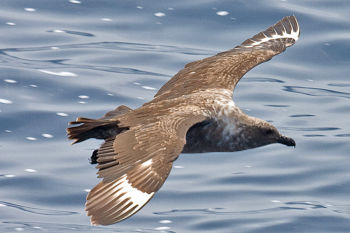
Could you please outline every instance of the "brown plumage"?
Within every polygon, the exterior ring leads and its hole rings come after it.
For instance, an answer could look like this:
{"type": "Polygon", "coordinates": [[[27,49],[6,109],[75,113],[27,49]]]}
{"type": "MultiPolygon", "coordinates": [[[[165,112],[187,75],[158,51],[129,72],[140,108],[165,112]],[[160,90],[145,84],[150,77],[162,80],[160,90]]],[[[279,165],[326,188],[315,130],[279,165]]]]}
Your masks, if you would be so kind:
{"type": "Polygon", "coordinates": [[[177,159],[180,153],[235,151],[257,147],[273,143],[280,143],[290,146],[295,146],[294,140],[280,134],[275,127],[263,120],[246,115],[235,105],[232,99],[232,93],[236,85],[245,73],[257,65],[270,59],[295,43],[299,36],[299,27],[295,16],[287,16],[266,30],[245,41],[240,45],[228,51],[197,61],[188,64],[160,89],[153,100],[134,110],[124,106],[120,106],[99,119],[79,118],[70,124],[79,125],[67,129],[69,139],[74,139],[74,143],[83,141],[92,137],[106,140],[92,157],[93,163],[97,163],[98,177],[103,178],[101,182],[91,190],[87,197],[86,210],[91,219],[92,224],[100,224],[104,225],[116,223],[134,214],[146,204],[160,188],[171,171],[173,161],[177,159]]]}

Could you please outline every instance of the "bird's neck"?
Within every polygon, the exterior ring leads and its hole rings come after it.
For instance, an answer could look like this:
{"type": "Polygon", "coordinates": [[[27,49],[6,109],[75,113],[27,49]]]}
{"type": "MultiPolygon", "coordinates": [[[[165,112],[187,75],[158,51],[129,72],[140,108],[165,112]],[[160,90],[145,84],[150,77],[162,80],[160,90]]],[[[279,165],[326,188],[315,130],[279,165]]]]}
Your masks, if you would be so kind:
{"type": "Polygon", "coordinates": [[[247,149],[246,147],[244,131],[251,127],[250,124],[254,119],[245,114],[237,107],[233,103],[223,105],[217,108],[217,116],[199,124],[194,125],[187,133],[186,138],[187,141],[182,153],[191,153],[214,152],[226,152],[237,151],[247,149]]]}

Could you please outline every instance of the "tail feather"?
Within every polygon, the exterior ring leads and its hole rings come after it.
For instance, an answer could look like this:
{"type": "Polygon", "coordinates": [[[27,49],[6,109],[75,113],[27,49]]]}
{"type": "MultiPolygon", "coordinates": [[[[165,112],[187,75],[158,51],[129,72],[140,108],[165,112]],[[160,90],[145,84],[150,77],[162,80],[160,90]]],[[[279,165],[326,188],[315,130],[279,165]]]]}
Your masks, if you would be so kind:
{"type": "Polygon", "coordinates": [[[90,119],[86,118],[77,118],[77,120],[68,124],[73,125],[81,124],[81,125],[68,128],[67,127],[67,132],[68,138],[74,140],[73,144],[86,140],[90,138],[104,139],[110,137],[112,132],[116,131],[118,129],[117,122],[90,119]]]}
{"type": "Polygon", "coordinates": [[[73,144],[81,142],[90,138],[102,139],[106,139],[115,136],[123,131],[129,128],[122,128],[118,127],[118,120],[115,118],[132,110],[126,106],[121,105],[114,110],[109,112],[99,119],[91,119],[82,117],[78,117],[75,121],[69,122],[69,125],[75,125],[72,127],[67,128],[67,132],[68,138],[74,140],[73,144]]]}

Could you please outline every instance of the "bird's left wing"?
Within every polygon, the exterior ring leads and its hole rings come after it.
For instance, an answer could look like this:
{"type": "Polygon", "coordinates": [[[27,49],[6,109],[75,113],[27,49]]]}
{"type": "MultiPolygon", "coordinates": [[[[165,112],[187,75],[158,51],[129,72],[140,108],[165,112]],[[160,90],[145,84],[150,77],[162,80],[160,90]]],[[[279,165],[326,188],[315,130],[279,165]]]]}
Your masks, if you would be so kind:
{"type": "Polygon", "coordinates": [[[207,89],[226,89],[232,92],[238,82],[246,72],[263,62],[270,60],[274,56],[284,51],[287,47],[291,46],[298,40],[300,32],[299,26],[295,16],[286,16],[274,25],[250,38],[245,41],[241,44],[232,49],[204,59],[189,63],[162,87],[157,93],[153,102],[165,99],[174,98],[207,89]]]}
{"type": "Polygon", "coordinates": [[[192,125],[198,122],[203,121],[206,117],[202,115],[196,115],[189,113],[180,114],[175,112],[166,114],[162,116],[148,116],[148,109],[141,108],[127,114],[122,118],[118,120],[121,127],[127,127],[130,129],[112,138],[107,140],[100,148],[97,153],[98,174],[103,180],[91,190],[87,197],[86,208],[93,224],[100,224],[105,225],[114,223],[122,220],[134,214],[146,204],[160,188],[169,174],[172,167],[173,162],[181,152],[186,141],[186,132],[192,125]]]}

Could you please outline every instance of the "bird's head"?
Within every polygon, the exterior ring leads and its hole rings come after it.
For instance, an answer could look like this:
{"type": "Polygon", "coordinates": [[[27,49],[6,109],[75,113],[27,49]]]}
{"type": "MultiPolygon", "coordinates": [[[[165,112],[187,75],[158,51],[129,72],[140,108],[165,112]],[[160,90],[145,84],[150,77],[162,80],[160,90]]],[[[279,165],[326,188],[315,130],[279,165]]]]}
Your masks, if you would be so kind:
{"type": "Polygon", "coordinates": [[[245,130],[241,130],[241,134],[240,136],[242,141],[245,141],[245,143],[249,148],[253,148],[262,146],[275,143],[279,143],[288,146],[296,146],[295,141],[291,138],[283,135],[271,124],[263,120],[253,117],[249,117],[247,124],[243,125],[244,129],[245,130]]]}

